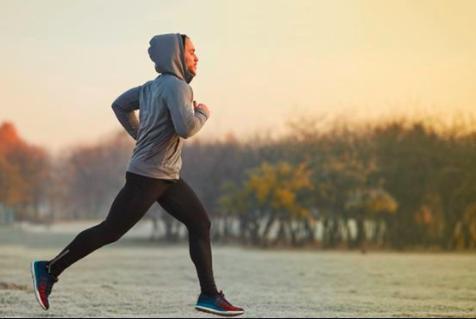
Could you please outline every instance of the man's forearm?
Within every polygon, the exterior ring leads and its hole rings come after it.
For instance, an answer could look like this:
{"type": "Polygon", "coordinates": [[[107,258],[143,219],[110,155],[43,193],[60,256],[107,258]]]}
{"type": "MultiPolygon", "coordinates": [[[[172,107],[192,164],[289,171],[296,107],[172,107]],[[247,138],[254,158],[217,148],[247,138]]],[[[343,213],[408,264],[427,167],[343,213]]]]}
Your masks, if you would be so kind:
{"type": "Polygon", "coordinates": [[[133,111],[139,109],[139,98],[140,86],[128,90],[119,96],[112,104],[112,108],[117,118],[121,124],[131,137],[137,140],[138,136],[139,125],[139,121],[137,117],[133,111]]]}
{"type": "Polygon", "coordinates": [[[135,111],[127,112],[118,107],[113,104],[112,108],[117,118],[121,124],[131,137],[135,140],[137,140],[139,125],[139,121],[137,117],[134,112],[135,111]]]}

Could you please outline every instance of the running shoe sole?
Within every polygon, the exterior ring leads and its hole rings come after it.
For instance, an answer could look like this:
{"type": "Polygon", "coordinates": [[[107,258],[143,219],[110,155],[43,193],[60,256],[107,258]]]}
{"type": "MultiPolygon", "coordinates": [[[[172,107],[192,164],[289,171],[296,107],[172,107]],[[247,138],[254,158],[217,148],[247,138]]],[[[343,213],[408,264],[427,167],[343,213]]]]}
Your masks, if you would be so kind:
{"type": "Polygon", "coordinates": [[[232,316],[236,316],[244,314],[244,311],[221,311],[211,308],[210,308],[203,306],[199,306],[197,305],[195,306],[196,310],[200,311],[217,315],[232,317],[232,316]]]}

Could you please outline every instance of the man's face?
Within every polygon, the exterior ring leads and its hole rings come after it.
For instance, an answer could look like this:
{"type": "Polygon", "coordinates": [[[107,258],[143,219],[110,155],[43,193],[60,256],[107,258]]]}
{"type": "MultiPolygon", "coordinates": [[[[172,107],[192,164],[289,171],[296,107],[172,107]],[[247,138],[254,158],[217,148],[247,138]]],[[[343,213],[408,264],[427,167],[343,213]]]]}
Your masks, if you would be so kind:
{"type": "Polygon", "coordinates": [[[186,66],[191,73],[195,76],[196,74],[197,68],[198,58],[195,53],[195,48],[192,42],[188,37],[187,39],[186,37],[184,50],[185,50],[184,54],[185,58],[185,62],[186,66]]]}

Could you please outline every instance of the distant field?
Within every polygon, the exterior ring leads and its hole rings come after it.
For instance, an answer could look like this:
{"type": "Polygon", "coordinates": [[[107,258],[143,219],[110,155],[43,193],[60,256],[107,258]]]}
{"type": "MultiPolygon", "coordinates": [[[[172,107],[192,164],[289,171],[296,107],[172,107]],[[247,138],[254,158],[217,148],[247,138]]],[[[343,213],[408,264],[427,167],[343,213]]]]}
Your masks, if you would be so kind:
{"type": "MultiPolygon", "coordinates": [[[[214,264],[217,284],[231,301],[245,308],[245,317],[409,317],[442,317],[452,316],[476,317],[476,254],[428,254],[372,253],[364,255],[358,253],[324,252],[262,251],[214,245],[214,264]]],[[[26,228],[5,227],[0,227],[0,316],[45,317],[51,316],[86,317],[110,316],[119,317],[207,317],[193,309],[199,289],[196,273],[185,245],[174,246],[159,244],[140,245],[128,237],[113,245],[103,248],[75,264],[62,275],[51,296],[51,308],[47,313],[37,304],[31,286],[29,263],[33,258],[51,258],[72,239],[78,228],[62,227],[63,231],[26,228]]]]}

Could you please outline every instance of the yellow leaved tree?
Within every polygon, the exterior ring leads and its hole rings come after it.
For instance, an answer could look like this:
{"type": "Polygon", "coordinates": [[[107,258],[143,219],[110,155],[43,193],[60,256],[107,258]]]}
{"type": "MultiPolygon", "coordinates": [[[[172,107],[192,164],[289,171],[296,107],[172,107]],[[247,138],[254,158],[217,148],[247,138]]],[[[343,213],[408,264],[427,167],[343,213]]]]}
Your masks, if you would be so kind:
{"type": "MultiPolygon", "coordinates": [[[[253,244],[268,244],[270,239],[270,232],[273,226],[277,226],[277,234],[274,242],[281,240],[294,244],[298,244],[300,234],[313,229],[315,222],[313,215],[305,203],[306,199],[305,192],[313,189],[311,178],[311,172],[306,163],[295,165],[282,161],[275,164],[264,162],[259,166],[247,171],[247,177],[240,187],[228,182],[222,187],[223,195],[220,199],[221,208],[237,216],[240,220],[240,230],[242,239],[253,244]]],[[[305,238],[310,238],[309,233],[305,238]]]]}

